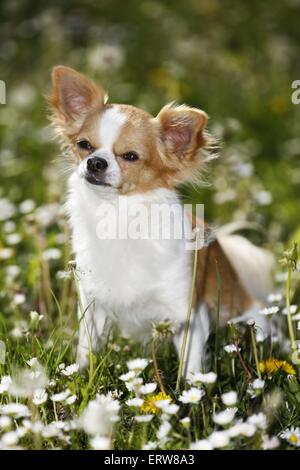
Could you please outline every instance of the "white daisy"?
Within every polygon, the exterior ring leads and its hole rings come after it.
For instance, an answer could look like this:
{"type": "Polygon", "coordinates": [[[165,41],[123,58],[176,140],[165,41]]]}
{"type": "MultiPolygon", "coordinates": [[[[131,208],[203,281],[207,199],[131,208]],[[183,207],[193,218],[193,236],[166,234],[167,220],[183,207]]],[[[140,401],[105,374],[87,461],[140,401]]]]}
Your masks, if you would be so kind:
{"type": "MultiPolygon", "coordinates": [[[[290,305],[290,314],[292,315],[296,314],[298,308],[297,305],[290,305]]],[[[283,314],[286,315],[287,315],[287,308],[284,308],[282,311],[283,314]]]]}
{"type": "Polygon", "coordinates": [[[283,297],[281,293],[272,293],[268,295],[267,300],[270,303],[276,303],[281,301],[283,297]]]}
{"type": "Polygon", "coordinates": [[[20,305],[25,303],[26,299],[25,295],[21,293],[18,293],[14,295],[13,299],[13,303],[16,305],[20,305]]]}
{"type": "Polygon", "coordinates": [[[158,443],[153,441],[151,441],[147,442],[143,447],[142,450],[153,450],[157,449],[158,445],[158,443]]]}
{"type": "Polygon", "coordinates": [[[155,400],[154,403],[157,408],[163,409],[168,406],[171,402],[171,399],[169,398],[165,398],[167,399],[155,400]]]}
{"type": "Polygon", "coordinates": [[[278,447],[279,447],[280,443],[278,438],[275,436],[270,436],[272,437],[267,436],[263,436],[262,443],[262,449],[265,450],[272,450],[278,447]]]}
{"type": "Polygon", "coordinates": [[[19,209],[22,214],[28,214],[28,213],[33,211],[35,207],[35,202],[31,199],[27,199],[23,201],[19,204],[19,209]]]}
{"type": "Polygon", "coordinates": [[[66,367],[65,369],[61,370],[61,374],[68,377],[73,375],[77,373],[79,369],[79,364],[78,366],[77,362],[66,367]]]}
{"type": "Polygon", "coordinates": [[[84,410],[80,419],[81,425],[85,432],[90,435],[109,436],[112,431],[113,423],[118,420],[118,416],[120,405],[118,401],[114,400],[108,395],[97,395],[96,399],[90,401],[87,406],[84,410]]]}
{"type": "Polygon", "coordinates": [[[77,397],[75,394],[70,396],[65,400],[66,404],[70,405],[74,403],[77,399],[77,397]]]}
{"type": "Polygon", "coordinates": [[[264,388],[265,382],[264,380],[258,378],[254,380],[252,384],[252,388],[255,390],[260,390],[264,388]]]}
{"type": "Polygon", "coordinates": [[[89,442],[92,449],[97,450],[109,450],[110,448],[110,438],[97,435],[93,437],[92,437],[89,442]]]}
{"type": "Polygon", "coordinates": [[[37,406],[42,404],[46,402],[48,398],[48,395],[45,389],[41,388],[42,389],[36,389],[33,394],[32,401],[37,406]]]}
{"type": "Polygon", "coordinates": [[[217,378],[217,374],[213,372],[210,372],[206,373],[198,373],[192,374],[194,375],[190,377],[189,382],[193,384],[194,385],[198,385],[202,383],[207,384],[213,384],[216,382],[217,378]]]}
{"type": "Polygon", "coordinates": [[[253,382],[249,384],[249,388],[247,389],[247,393],[249,394],[252,399],[260,395],[261,394],[265,384],[265,381],[261,379],[258,378],[253,381],[253,382]]]}
{"type": "Polygon", "coordinates": [[[300,447],[300,428],[292,426],[293,427],[288,428],[280,433],[279,436],[281,439],[285,439],[289,444],[296,447],[300,447]]]}
{"type": "Polygon", "coordinates": [[[46,250],[42,253],[42,256],[44,260],[56,260],[61,258],[62,254],[61,250],[57,248],[50,248],[46,250]]]}
{"type": "MultiPolygon", "coordinates": [[[[36,421],[32,423],[31,424],[30,430],[35,434],[40,434],[44,428],[44,424],[40,421],[36,421]]],[[[28,431],[28,427],[27,426],[23,426],[23,429],[26,431],[28,431]]],[[[20,432],[23,433],[23,431],[20,432]]]]}
{"type": "Polygon", "coordinates": [[[0,221],[4,221],[14,216],[17,210],[15,205],[10,201],[6,198],[1,198],[0,201],[0,221]]]}
{"type": "Polygon", "coordinates": [[[10,446],[14,445],[18,443],[19,439],[18,435],[16,431],[11,431],[4,433],[1,438],[2,443],[6,445],[6,446],[10,446]]]}
{"type": "Polygon", "coordinates": [[[12,421],[10,417],[8,416],[0,416],[0,429],[6,429],[10,428],[10,427],[12,423],[12,421]]]}
{"type": "Polygon", "coordinates": [[[265,415],[261,412],[257,414],[254,414],[248,417],[247,421],[249,424],[253,424],[256,428],[263,429],[265,429],[267,426],[267,420],[265,415]]]}
{"type": "Polygon", "coordinates": [[[21,235],[18,233],[11,233],[6,236],[6,241],[8,245],[17,245],[22,239],[21,235]]]}
{"type": "Polygon", "coordinates": [[[8,391],[11,384],[12,380],[10,376],[3,376],[1,377],[0,386],[0,394],[8,391]]]}
{"type": "Polygon", "coordinates": [[[273,315],[279,312],[280,308],[277,306],[269,306],[271,307],[266,307],[258,311],[262,315],[270,316],[268,315],[273,315]]]}
{"type": "Polygon", "coordinates": [[[7,415],[12,416],[16,418],[27,417],[31,415],[31,414],[27,406],[19,403],[15,403],[11,402],[0,407],[0,413],[4,415],[7,415]]]}
{"type": "Polygon", "coordinates": [[[190,419],[189,417],[186,417],[182,419],[181,418],[180,422],[184,427],[188,428],[190,425],[191,420],[190,419]]]}
{"type": "Polygon", "coordinates": [[[203,439],[201,440],[199,440],[190,444],[190,450],[213,450],[213,446],[211,442],[209,440],[203,439]]]}
{"type": "Polygon", "coordinates": [[[147,366],[149,364],[149,360],[141,358],[137,358],[139,359],[134,359],[127,362],[127,365],[128,369],[136,372],[140,372],[144,370],[147,366]]]}
{"type": "Polygon", "coordinates": [[[148,383],[141,386],[139,390],[141,394],[148,394],[152,393],[156,390],[157,386],[157,384],[153,382],[154,383],[148,383]]]}
{"type": "Polygon", "coordinates": [[[143,383],[143,379],[138,377],[134,379],[125,383],[126,387],[129,391],[134,391],[136,392],[140,387],[143,383]]]}
{"type": "Polygon", "coordinates": [[[229,424],[233,419],[235,415],[236,411],[237,410],[233,408],[229,408],[225,410],[218,413],[213,416],[213,419],[215,423],[222,426],[225,425],[229,424]]]}
{"type": "Polygon", "coordinates": [[[70,395],[70,393],[71,393],[69,389],[66,389],[66,390],[59,393],[54,394],[50,397],[53,402],[62,402],[66,400],[70,395]]]}
{"type": "Polygon", "coordinates": [[[235,391],[228,391],[230,392],[223,393],[221,396],[222,402],[227,406],[233,406],[236,404],[237,400],[237,392],[235,391]]]}
{"type": "Polygon", "coordinates": [[[144,401],[143,399],[139,398],[131,398],[133,399],[128,399],[126,402],[127,405],[131,407],[141,407],[143,405],[144,401]]]}
{"type": "Polygon", "coordinates": [[[134,371],[130,371],[128,372],[124,374],[123,374],[119,377],[121,381],[128,382],[132,380],[136,377],[136,375],[134,371]]]}
{"type": "MultiPolygon", "coordinates": [[[[236,353],[238,350],[237,346],[234,344],[227,344],[229,345],[225,345],[224,348],[225,352],[227,352],[229,354],[236,353]]],[[[240,348],[239,349],[240,351],[240,348]]]]}
{"type": "Polygon", "coordinates": [[[162,401],[157,401],[156,400],[155,405],[162,410],[164,414],[169,415],[174,415],[178,412],[179,408],[179,406],[173,403],[169,404],[170,403],[166,403],[165,404],[166,400],[160,400],[162,401]]]}
{"type": "Polygon", "coordinates": [[[157,432],[157,439],[160,441],[165,442],[166,438],[169,433],[171,429],[171,425],[168,421],[164,421],[160,426],[157,432]]]}
{"type": "Polygon", "coordinates": [[[230,438],[227,432],[225,431],[214,431],[208,438],[209,443],[211,444],[213,448],[221,448],[225,447],[229,444],[230,440],[230,438]]]}
{"type": "Polygon", "coordinates": [[[44,318],[44,316],[39,314],[39,313],[35,311],[31,311],[30,314],[30,318],[32,322],[36,323],[40,321],[44,318]]]}
{"type": "Polygon", "coordinates": [[[5,259],[3,260],[11,258],[13,256],[14,252],[11,248],[1,248],[0,253],[0,259],[5,259]]]}
{"type": "Polygon", "coordinates": [[[16,397],[32,397],[35,391],[35,390],[45,388],[48,383],[48,379],[46,375],[45,369],[38,363],[36,367],[29,369],[25,369],[18,371],[12,380],[11,384],[9,388],[9,393],[16,397]]]}
{"type": "Polygon", "coordinates": [[[62,433],[60,428],[57,423],[58,422],[53,421],[44,427],[41,433],[44,438],[48,438],[55,437],[60,438],[62,437],[62,433]]]}
{"type": "Polygon", "coordinates": [[[190,404],[194,404],[199,403],[202,398],[205,394],[205,392],[204,391],[194,387],[192,387],[190,388],[192,389],[183,391],[182,395],[179,397],[179,401],[186,404],[188,403],[190,404]]]}
{"type": "Polygon", "coordinates": [[[256,430],[256,428],[253,424],[247,423],[240,421],[227,430],[229,437],[234,438],[238,436],[243,435],[241,436],[251,437],[255,434],[256,430]]]}
{"type": "Polygon", "coordinates": [[[143,414],[145,415],[140,415],[135,417],[135,421],[138,422],[142,423],[143,422],[150,422],[154,417],[154,415],[150,414],[143,414]]]}

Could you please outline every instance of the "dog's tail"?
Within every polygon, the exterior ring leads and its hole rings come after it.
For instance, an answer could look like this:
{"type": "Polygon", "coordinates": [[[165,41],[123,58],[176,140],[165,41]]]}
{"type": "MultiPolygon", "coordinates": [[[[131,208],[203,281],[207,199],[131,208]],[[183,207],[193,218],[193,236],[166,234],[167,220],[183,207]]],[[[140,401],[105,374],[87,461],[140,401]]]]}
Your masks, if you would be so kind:
{"type": "Polygon", "coordinates": [[[224,252],[237,274],[245,290],[251,298],[263,303],[265,303],[268,295],[272,290],[272,272],[274,268],[275,262],[273,255],[266,250],[256,246],[243,237],[233,233],[244,228],[254,228],[253,224],[248,224],[245,227],[245,223],[233,223],[224,226],[216,231],[216,238],[224,252]]]}

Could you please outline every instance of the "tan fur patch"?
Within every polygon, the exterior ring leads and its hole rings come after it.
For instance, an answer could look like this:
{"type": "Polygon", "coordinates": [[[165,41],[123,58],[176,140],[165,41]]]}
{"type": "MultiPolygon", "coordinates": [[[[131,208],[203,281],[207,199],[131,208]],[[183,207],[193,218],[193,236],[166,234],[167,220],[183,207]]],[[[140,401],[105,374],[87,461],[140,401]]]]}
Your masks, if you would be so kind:
{"type": "Polygon", "coordinates": [[[204,300],[210,308],[216,311],[218,298],[218,274],[220,279],[220,289],[221,321],[224,323],[234,316],[246,311],[252,305],[252,300],[247,293],[241,283],[234,269],[224,253],[217,240],[214,240],[209,246],[199,250],[197,272],[197,298],[202,301],[204,300]]]}

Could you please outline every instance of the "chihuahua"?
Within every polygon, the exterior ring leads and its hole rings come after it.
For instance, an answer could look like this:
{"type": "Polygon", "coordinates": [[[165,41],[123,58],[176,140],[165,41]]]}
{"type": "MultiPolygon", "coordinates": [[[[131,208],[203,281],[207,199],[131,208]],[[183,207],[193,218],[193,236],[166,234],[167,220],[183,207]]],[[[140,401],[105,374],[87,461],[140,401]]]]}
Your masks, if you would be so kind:
{"type": "MultiPolygon", "coordinates": [[[[205,365],[205,349],[210,330],[210,317],[220,303],[220,319],[223,323],[235,317],[252,318],[263,328],[263,315],[258,314],[271,288],[272,256],[267,252],[226,228],[216,231],[214,239],[197,250],[197,257],[193,256],[196,250],[187,249],[186,238],[193,238],[193,222],[185,213],[176,189],[180,183],[197,183],[206,161],[211,139],[206,129],[207,116],[204,111],[183,105],[168,104],[155,116],[133,106],[121,104],[110,104],[104,91],[87,77],[68,67],[56,66],[52,72],[53,90],[49,98],[54,126],[72,164],[72,173],[68,181],[67,210],[72,230],[72,239],[80,290],[78,361],[80,367],[86,367],[89,351],[96,349],[108,318],[118,322],[122,335],[140,340],[150,338],[152,325],[167,320],[176,326],[173,339],[179,353],[182,346],[186,318],[192,296],[191,318],[184,360],[184,373],[189,375],[202,370],[205,365]],[[139,217],[139,225],[143,222],[151,223],[152,207],[173,207],[173,228],[186,226],[186,237],[132,236],[120,236],[115,224],[126,212],[131,215],[123,224],[128,229],[137,206],[144,207],[139,217]],[[105,213],[106,225],[102,224],[105,213]]],[[[161,229],[165,222],[156,220],[155,227],[161,229]]]]}

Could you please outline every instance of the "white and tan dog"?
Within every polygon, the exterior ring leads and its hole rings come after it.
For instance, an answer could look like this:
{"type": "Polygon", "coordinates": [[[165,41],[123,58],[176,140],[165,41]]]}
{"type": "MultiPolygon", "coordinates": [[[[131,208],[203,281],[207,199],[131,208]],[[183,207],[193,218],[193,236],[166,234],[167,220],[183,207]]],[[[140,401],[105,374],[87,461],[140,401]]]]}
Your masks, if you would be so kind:
{"type": "MultiPolygon", "coordinates": [[[[131,106],[119,104],[108,104],[104,91],[89,79],[68,67],[58,66],[53,69],[53,93],[49,99],[53,112],[53,120],[56,130],[67,146],[74,169],[70,177],[67,207],[73,234],[73,248],[79,272],[81,295],[85,313],[85,321],[80,323],[78,358],[81,367],[86,364],[90,344],[96,348],[107,318],[117,319],[123,335],[141,339],[150,337],[153,322],[169,319],[179,326],[174,338],[175,346],[180,349],[191,288],[193,251],[186,249],[185,239],[117,238],[103,238],[99,226],[99,215],[104,204],[112,209],[108,216],[108,225],[113,225],[122,201],[129,210],[138,203],[150,210],[154,204],[176,207],[174,214],[174,225],[182,226],[183,221],[191,232],[191,223],[187,220],[175,188],[179,183],[196,181],[205,161],[205,150],[209,144],[208,134],[204,130],[208,117],[203,111],[185,106],[166,105],[155,118],[148,113],[131,106]]],[[[213,242],[199,251],[195,300],[186,358],[187,373],[199,371],[203,365],[204,351],[209,332],[209,311],[215,309],[217,300],[217,269],[221,278],[221,318],[223,322],[237,315],[254,316],[270,289],[271,255],[237,235],[227,234],[221,230],[213,242]]]]}

